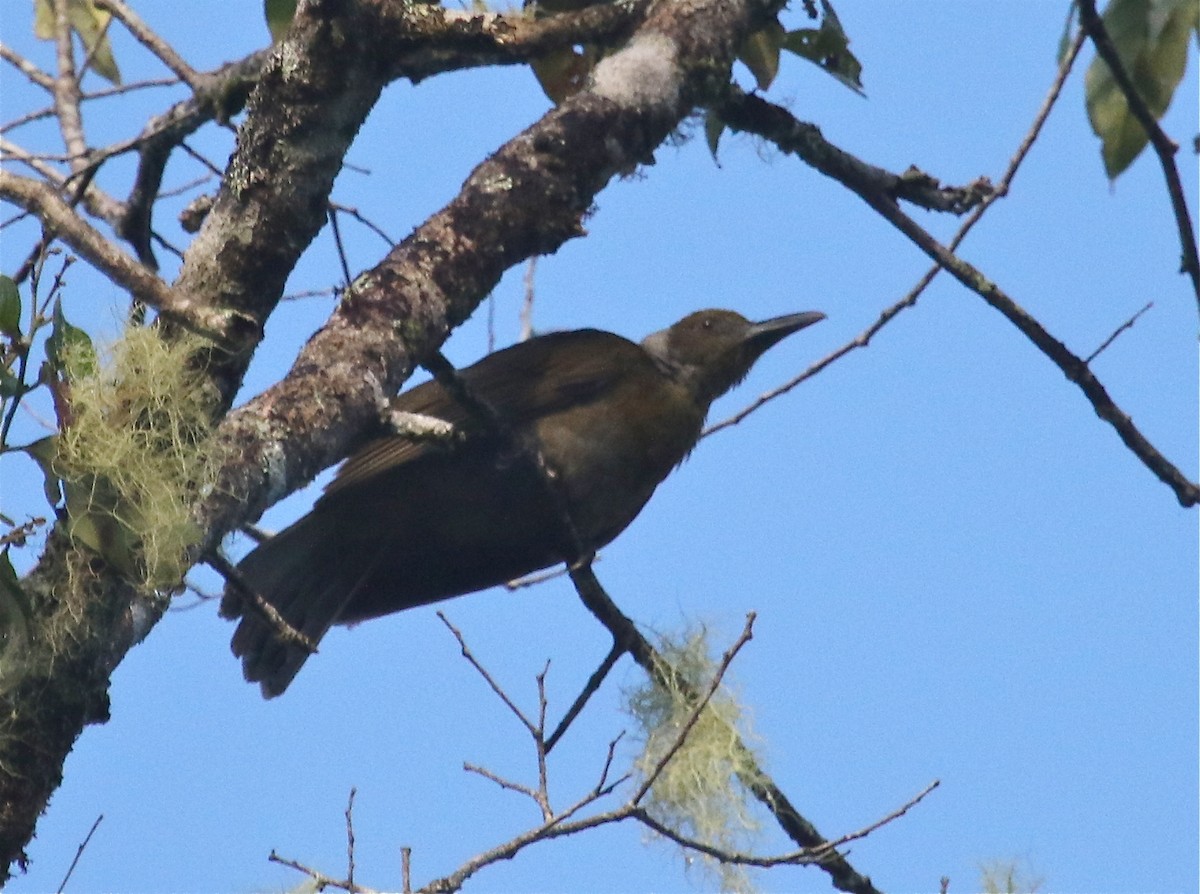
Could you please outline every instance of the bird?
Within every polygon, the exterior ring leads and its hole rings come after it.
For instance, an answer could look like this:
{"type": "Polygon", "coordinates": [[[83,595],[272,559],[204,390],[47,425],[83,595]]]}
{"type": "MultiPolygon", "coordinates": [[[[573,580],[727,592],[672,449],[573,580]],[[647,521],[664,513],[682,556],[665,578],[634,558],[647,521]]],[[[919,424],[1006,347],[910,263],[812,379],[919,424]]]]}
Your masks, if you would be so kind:
{"type": "Polygon", "coordinates": [[[493,353],[457,373],[459,393],[434,379],[398,395],[390,409],[445,421],[457,436],[437,441],[381,431],[348,458],[309,513],[243,557],[222,598],[221,616],[240,620],[230,644],[248,682],[258,682],[265,699],[283,694],[312,651],[282,636],[262,612],[246,606],[245,588],[264,599],[292,629],[317,644],[334,624],[347,625],[492,587],[565,561],[573,562],[609,544],[636,518],[657,487],[697,444],[711,403],[741,381],[765,351],[789,335],[825,318],[821,312],[802,312],[753,323],[734,311],[713,309],[696,312],[637,343],[605,330],[585,329],[546,333],[493,353]]]}

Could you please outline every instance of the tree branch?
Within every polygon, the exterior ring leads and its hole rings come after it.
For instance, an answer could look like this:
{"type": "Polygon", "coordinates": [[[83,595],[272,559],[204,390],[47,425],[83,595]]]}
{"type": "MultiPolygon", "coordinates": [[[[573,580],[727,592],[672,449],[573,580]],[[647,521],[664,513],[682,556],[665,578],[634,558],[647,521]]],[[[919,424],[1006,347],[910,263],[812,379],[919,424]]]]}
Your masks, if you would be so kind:
{"type": "Polygon", "coordinates": [[[996,192],[988,178],[980,178],[966,187],[944,187],[934,178],[914,168],[899,175],[863,161],[826,140],[816,125],[799,121],[786,111],[752,94],[747,94],[735,84],[730,84],[714,108],[721,119],[733,130],[755,133],[773,142],[784,152],[796,155],[818,171],[856,190],[870,191],[906,201],[926,209],[962,214],[988,201],[996,192]],[[770,114],[769,109],[778,109],[785,117],[770,114]]]}
{"type": "Polygon", "coordinates": [[[1118,407],[1084,361],[1046,331],[1040,323],[979,271],[941,244],[902,211],[893,196],[876,188],[873,180],[863,177],[857,165],[845,164],[836,155],[834,163],[823,157],[812,158],[807,148],[813,126],[798,121],[785,109],[755,96],[741,95],[732,108],[738,127],[765,136],[785,151],[794,152],[814,166],[845,184],[939,265],[1007,318],[1081,389],[1098,415],[1112,426],[1126,445],[1156,476],[1173,490],[1181,505],[1188,508],[1200,502],[1200,487],[1189,480],[1144,437],[1127,414],[1118,407]]]}
{"type": "Polygon", "coordinates": [[[224,320],[205,307],[180,296],[153,273],[125,253],[77,215],[62,197],[47,184],[0,170],[0,195],[36,216],[47,230],[51,231],[113,282],[125,289],[136,299],[159,310],[169,318],[194,331],[218,334],[224,327],[224,320]]]}
{"type": "Polygon", "coordinates": [[[54,14],[57,74],[54,80],[54,97],[55,113],[71,164],[72,170],[77,170],[85,163],[87,151],[80,110],[81,96],[72,45],[72,33],[68,13],[69,0],[51,0],[54,14]]]}
{"type": "MultiPolygon", "coordinates": [[[[876,320],[856,337],[781,385],[761,395],[745,407],[725,419],[706,428],[702,438],[737,424],[767,403],[785,394],[854,350],[867,347],[876,334],[901,313],[915,305],[920,296],[942,270],[941,264],[934,263],[905,296],[884,310],[876,320]]],[[[1029,128],[996,186],[969,214],[949,243],[949,249],[954,252],[991,206],[1010,191],[1012,182],[1034,144],[1059,97],[1083,43],[1084,36],[1082,30],[1074,38],[1060,62],[1058,72],[1029,128]]]]}
{"type": "MultiPolygon", "coordinates": [[[[587,564],[571,568],[571,578],[583,603],[651,677],[679,691],[690,692],[693,688],[677,674],[667,681],[663,675],[673,672],[636,626],[613,602],[587,564]]],[[[829,843],[795,808],[765,772],[761,770],[753,756],[738,740],[742,753],[740,762],[754,769],[739,776],[741,782],[771,813],[785,833],[800,847],[813,850],[826,848],[829,843]]],[[[816,863],[828,874],[836,889],[857,894],[879,894],[869,879],[857,872],[836,850],[826,852],[816,863]]]]}
{"type": "Polygon", "coordinates": [[[951,252],[902,212],[893,202],[881,197],[864,197],[866,201],[929,256],[935,260],[964,285],[1001,313],[1015,326],[1082,391],[1099,417],[1111,425],[1128,448],[1164,483],[1172,489],[1181,505],[1186,508],[1200,503],[1200,488],[1188,479],[1149,442],[1125,412],[1119,408],[1085,362],[1054,337],[1031,315],[977,269],[951,252]]]}
{"type": "Polygon", "coordinates": [[[27,79],[53,94],[55,83],[54,78],[40,69],[33,63],[2,43],[0,43],[0,58],[10,63],[25,75],[27,79]]]}
{"type": "Polygon", "coordinates": [[[168,43],[164,40],[122,0],[94,0],[96,6],[111,13],[113,17],[120,21],[133,37],[155,56],[176,76],[195,90],[199,89],[199,77],[196,71],[181,58],[168,43]]]}
{"type": "MultiPolygon", "coordinates": [[[[615,175],[634,171],[697,105],[710,100],[714,84],[724,83],[743,36],[778,7],[768,0],[696,0],[688,3],[658,2],[627,44],[596,67],[590,85],[502,147],[474,170],[457,197],[353,284],[326,325],[307,343],[286,379],[223,421],[217,435],[232,457],[195,515],[204,536],[193,552],[199,558],[232,530],[342,456],[365,428],[378,423],[378,394],[395,392],[414,367],[475,309],[509,266],[577,237],[598,193],[615,175]]],[[[330,191],[351,141],[380,94],[396,51],[380,22],[398,7],[390,0],[311,0],[301,5],[285,39],[271,54],[251,97],[238,144],[215,204],[189,249],[173,292],[225,324],[222,346],[203,368],[227,403],[231,401],[287,276],[324,221],[330,191]]],[[[85,725],[106,719],[108,677],[130,648],[161,616],[165,601],[142,593],[96,556],[74,549],[61,524],[51,533],[39,565],[21,582],[34,619],[23,665],[10,668],[0,694],[0,860],[5,868],[20,860],[42,807],[61,780],[62,762],[85,725]],[[57,651],[45,641],[58,636],[57,651]]]]}

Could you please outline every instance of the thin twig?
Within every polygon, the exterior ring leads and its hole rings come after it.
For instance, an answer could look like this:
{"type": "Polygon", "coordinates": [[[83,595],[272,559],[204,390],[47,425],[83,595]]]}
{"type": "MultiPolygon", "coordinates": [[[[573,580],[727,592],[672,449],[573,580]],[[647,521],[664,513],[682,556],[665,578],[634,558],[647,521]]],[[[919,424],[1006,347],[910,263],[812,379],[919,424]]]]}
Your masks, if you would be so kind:
{"type": "Polygon", "coordinates": [[[77,847],[77,851],[65,875],[56,890],[57,894],[62,894],[80,859],[99,825],[104,818],[104,814],[99,814],[83,840],[77,847]]]}
{"type": "Polygon", "coordinates": [[[526,265],[526,269],[523,279],[523,301],[520,313],[520,328],[519,341],[525,341],[533,337],[534,331],[533,323],[534,309],[536,297],[535,290],[537,255],[530,257],[526,265]]]}
{"type": "Polygon", "coordinates": [[[455,637],[459,644],[462,656],[469,662],[484,679],[493,691],[520,721],[531,735],[538,736],[538,727],[531,721],[524,714],[482,664],[475,657],[468,646],[460,630],[449,621],[443,612],[439,610],[437,616],[455,637]]]}
{"type": "MultiPolygon", "coordinates": [[[[510,592],[538,585],[565,575],[569,572],[565,566],[556,566],[549,569],[533,573],[505,582],[502,586],[510,592]]],[[[598,552],[593,558],[594,563],[600,561],[601,556],[598,552]]]]}
{"type": "Polygon", "coordinates": [[[122,23],[132,36],[155,56],[178,78],[188,84],[193,90],[198,89],[200,77],[194,69],[176,53],[172,46],[147,25],[123,0],[94,0],[96,6],[109,12],[122,23]]]}
{"type": "Polygon", "coordinates": [[[348,864],[347,879],[350,890],[354,890],[355,856],[355,837],[353,825],[353,807],[357,789],[352,786],[349,793],[347,806],[345,812],[347,843],[347,854],[348,864]]]}
{"type": "Polygon", "coordinates": [[[1113,343],[1119,336],[1123,332],[1132,328],[1138,319],[1154,306],[1152,300],[1144,306],[1123,323],[1095,350],[1085,358],[1084,363],[1089,364],[1113,343]]]}
{"type": "MultiPolygon", "coordinates": [[[[117,96],[149,88],[175,86],[181,82],[175,77],[161,77],[114,85],[102,89],[81,93],[81,100],[85,102],[117,96]]],[[[46,106],[0,124],[0,133],[6,133],[28,124],[55,115],[54,106],[46,106]]],[[[7,49],[0,43],[0,56],[7,58],[7,49]]],[[[34,67],[34,71],[41,72],[34,67]]]]}
{"type": "Polygon", "coordinates": [[[264,620],[281,642],[299,647],[309,654],[316,654],[318,650],[316,642],[292,626],[271,603],[266,600],[252,588],[248,584],[237,569],[221,555],[214,551],[205,555],[204,561],[212,567],[236,590],[243,601],[243,605],[264,620]]]}
{"type": "Polygon", "coordinates": [[[503,789],[521,794],[535,801],[539,801],[537,791],[531,787],[507,779],[488,769],[469,762],[463,762],[464,771],[478,775],[491,781],[503,789]]]}
{"type": "Polygon", "coordinates": [[[395,248],[396,242],[382,227],[362,214],[356,207],[345,205],[330,201],[330,208],[337,211],[350,216],[377,235],[391,248],[395,248]]]}
{"type": "MultiPolygon", "coordinates": [[[[783,384],[765,393],[729,417],[706,428],[701,438],[739,423],[765,404],[787,393],[853,350],[867,347],[875,335],[900,313],[914,306],[921,295],[943,268],[934,263],[910,291],[901,299],[881,312],[879,317],[856,337],[783,384]]],[[[1018,171],[1039,136],[1047,118],[1058,100],[1084,40],[1084,34],[1080,30],[1072,41],[1059,66],[1057,74],[1029,128],[992,193],[971,211],[949,243],[950,250],[956,250],[970,231],[997,200],[1007,195],[1018,171]]],[[[762,136],[772,140],[772,135],[756,131],[762,136]]]]}
{"type": "Polygon", "coordinates": [[[603,681],[619,659],[626,651],[624,646],[614,641],[613,646],[600,665],[589,678],[582,690],[545,743],[545,749],[548,754],[565,733],[571,724],[580,713],[592,695],[596,693],[603,681]]]}
{"type": "Polygon", "coordinates": [[[853,841],[862,839],[903,816],[925,798],[940,785],[940,780],[935,780],[904,804],[883,817],[856,831],[852,832],[813,848],[803,848],[787,853],[762,857],[730,851],[687,836],[656,819],[642,808],[637,811],[636,818],[650,829],[681,846],[729,864],[750,866],[765,869],[783,865],[804,865],[817,863],[834,855],[840,856],[837,849],[853,841]]]}
{"type": "Polygon", "coordinates": [[[338,210],[330,205],[327,211],[327,219],[329,220],[343,276],[343,286],[349,288],[352,278],[350,272],[344,244],[342,239],[340,227],[338,220],[338,210]]]}
{"type": "Polygon", "coordinates": [[[434,443],[449,447],[462,442],[465,437],[464,432],[452,423],[438,417],[394,409],[389,404],[383,414],[383,422],[391,433],[413,441],[434,443]]]}
{"type": "Polygon", "coordinates": [[[359,885],[348,879],[336,879],[297,861],[280,856],[276,851],[272,850],[268,857],[268,861],[282,865],[300,872],[310,878],[318,892],[327,887],[332,887],[356,894],[382,894],[374,889],[359,885]]]}
{"type": "Polygon", "coordinates": [[[29,81],[53,94],[55,81],[53,77],[5,44],[0,43],[0,58],[8,62],[24,74],[29,81]]]}
{"type": "Polygon", "coordinates": [[[537,801],[543,813],[543,817],[548,819],[554,815],[549,796],[549,788],[547,758],[547,752],[544,735],[548,702],[546,695],[545,682],[551,663],[547,659],[542,671],[536,676],[539,712],[536,732],[533,736],[538,770],[538,794],[537,801]]]}

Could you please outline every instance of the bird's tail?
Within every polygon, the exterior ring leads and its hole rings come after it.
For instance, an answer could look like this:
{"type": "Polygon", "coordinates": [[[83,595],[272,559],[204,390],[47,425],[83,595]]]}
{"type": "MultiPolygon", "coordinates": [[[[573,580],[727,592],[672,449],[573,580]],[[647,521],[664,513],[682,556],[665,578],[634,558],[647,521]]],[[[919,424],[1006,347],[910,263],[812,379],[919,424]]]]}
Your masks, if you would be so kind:
{"type": "MultiPolygon", "coordinates": [[[[286,624],[316,645],[335,622],[353,593],[355,581],[346,579],[347,569],[343,569],[326,534],[310,515],[256,547],[237,567],[243,583],[276,611],[286,624]]],[[[245,680],[260,683],[264,698],[272,698],[284,692],[309,656],[310,651],[300,643],[288,641],[285,634],[253,605],[249,605],[237,585],[230,583],[226,588],[221,607],[221,616],[241,619],[231,643],[232,652],[241,658],[245,680]]]]}

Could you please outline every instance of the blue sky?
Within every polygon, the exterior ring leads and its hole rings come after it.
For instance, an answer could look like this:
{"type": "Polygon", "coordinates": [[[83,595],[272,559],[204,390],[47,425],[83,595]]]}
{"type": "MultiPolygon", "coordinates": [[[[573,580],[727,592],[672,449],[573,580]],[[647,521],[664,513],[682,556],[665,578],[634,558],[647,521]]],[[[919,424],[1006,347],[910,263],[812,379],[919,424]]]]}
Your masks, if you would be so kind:
{"type": "MultiPolygon", "coordinates": [[[[1197,890],[1197,521],[1126,449],[1061,373],[980,299],[944,277],[872,343],[736,427],[703,442],[596,567],[613,597],[650,632],[706,624],[719,651],[755,610],[756,632],[731,675],[752,713],[767,768],[796,805],[829,838],[866,826],[938,778],[942,787],[909,815],[852,846],[850,861],[885,891],[975,890],[981,862],[1019,858],[1053,891],[1197,890]]],[[[261,891],[293,885],[301,877],[265,861],[271,848],[336,876],[343,872],[345,798],[356,785],[357,878],[373,887],[399,889],[399,848],[410,845],[418,884],[537,822],[533,805],[461,770],[465,760],[529,781],[535,766],[523,732],[465,663],[431,608],[332,632],[285,697],[265,704],[227,650],[232,628],[209,603],[170,614],[113,674],[111,723],[84,731],[30,851],[34,866],[13,892],[53,891],[96,815],[105,815],[68,891],[261,891]]],[[[724,138],[718,168],[698,134],[600,195],[588,232],[536,266],[537,329],[595,326],[638,338],[700,307],[726,306],[755,318],[819,308],[829,320],[780,344],[712,415],[717,419],[855,336],[915,283],[928,261],[844,188],[749,138],[724,138]]],[[[1085,55],[1013,189],[967,240],[961,252],[1083,356],[1149,300],[1155,306],[1095,361],[1094,371],[1149,438],[1194,481],[1197,475],[1197,309],[1178,267],[1179,248],[1157,161],[1147,155],[1110,186],[1082,110],[1085,55]]],[[[867,100],[792,57],[769,94],[860,158],[899,172],[912,164],[951,184],[1001,174],[1051,83],[1066,3],[840,3],[836,6],[863,66],[867,100]]],[[[388,89],[351,151],[334,193],[400,239],[452,196],[473,165],[548,107],[527,69],[456,74],[388,89]]],[[[514,594],[494,590],[441,605],[487,664],[527,708],[546,659],[551,716],[562,711],[607,649],[606,638],[563,580],[514,594]]],[[[703,880],[631,825],[537,847],[478,876],[476,890],[692,891],[703,880]]],[[[137,9],[200,69],[240,56],[267,41],[257,4],[212,3],[202,29],[192,5],[144,1],[137,9]]],[[[629,724],[619,704],[641,675],[626,660],[551,758],[551,792],[564,805],[593,784],[608,741],[629,724]]],[[[275,381],[332,305],[323,298],[287,302],[273,319],[245,386],[248,397],[275,381]]],[[[70,318],[110,338],[123,311],[120,293],[76,265],[65,301],[70,318]]],[[[1167,121],[1192,202],[1196,199],[1196,52],[1167,121]]],[[[2,458],[5,513],[44,511],[36,474],[16,457],[2,458]]],[[[340,278],[328,231],[295,270],[288,290],[328,287],[340,278]]],[[[516,338],[524,270],[511,271],[492,297],[497,345],[516,338]]],[[[451,337],[446,353],[463,365],[487,352],[487,307],[451,337]]],[[[831,891],[819,870],[793,867],[758,877],[765,891],[831,891]]],[[[345,221],[352,270],[376,263],[384,243],[345,221]]],[[[11,14],[2,39],[45,65],[53,55],[11,14]]],[[[3,119],[41,102],[5,67],[3,119]]],[[[142,120],[95,113],[96,141],[131,136],[142,120]]],[[[270,511],[262,524],[281,528],[312,504],[314,488],[270,511]]],[[[31,228],[3,232],[4,272],[25,256],[31,228]]],[[[215,131],[194,142],[222,164],[233,143],[215,131]]],[[[132,80],[143,56],[118,33],[117,56],[132,80]]],[[[958,222],[917,210],[913,216],[945,240],[958,222]]],[[[28,128],[10,138],[52,146],[47,128],[28,128]]],[[[100,181],[118,192],[129,169],[117,163],[100,181]]],[[[137,101],[141,116],[166,107],[162,93],[137,101]]],[[[167,186],[186,183],[193,170],[169,168],[167,186]]],[[[788,849],[768,828],[761,849],[788,849]]],[[[36,419],[21,417],[24,436],[39,437],[36,419]]],[[[194,581],[212,593],[220,583],[199,571],[194,581]]]]}

